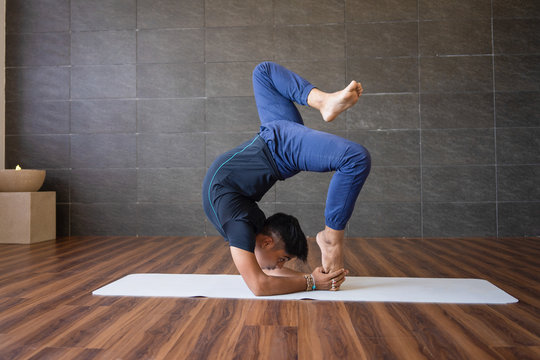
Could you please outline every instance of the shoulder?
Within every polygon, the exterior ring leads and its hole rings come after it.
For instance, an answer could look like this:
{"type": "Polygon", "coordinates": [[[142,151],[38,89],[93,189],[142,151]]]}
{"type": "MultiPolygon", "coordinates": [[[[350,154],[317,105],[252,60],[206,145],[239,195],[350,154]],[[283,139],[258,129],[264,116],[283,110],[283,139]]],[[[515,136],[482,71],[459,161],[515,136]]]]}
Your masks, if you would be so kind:
{"type": "Polygon", "coordinates": [[[231,220],[223,224],[223,228],[230,246],[244,250],[253,253],[255,248],[255,242],[256,232],[254,226],[248,222],[241,220],[231,220]]]}

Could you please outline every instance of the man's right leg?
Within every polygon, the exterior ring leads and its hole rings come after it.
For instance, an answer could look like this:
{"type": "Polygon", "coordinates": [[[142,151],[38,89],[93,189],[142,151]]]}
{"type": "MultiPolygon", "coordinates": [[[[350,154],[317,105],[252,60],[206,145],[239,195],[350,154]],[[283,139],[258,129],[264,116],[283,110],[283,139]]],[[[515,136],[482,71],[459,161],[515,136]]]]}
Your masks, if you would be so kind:
{"type": "Polygon", "coordinates": [[[340,91],[332,93],[323,92],[316,88],[312,90],[308,97],[307,102],[309,106],[317,109],[320,111],[324,121],[329,122],[333,121],[338,115],[349,108],[354,105],[362,94],[363,90],[361,84],[353,80],[347,87],[340,91]]]}
{"type": "Polygon", "coordinates": [[[270,62],[264,62],[257,65],[253,72],[253,89],[260,120],[263,125],[274,121],[281,120],[291,121],[303,125],[303,121],[294,103],[302,105],[307,105],[307,98],[314,86],[297,74],[276,63],[270,62]]]}
{"type": "Polygon", "coordinates": [[[353,80],[345,89],[332,93],[326,93],[316,88],[304,78],[282,66],[272,62],[263,62],[256,66],[253,72],[253,88],[261,123],[264,124],[272,121],[281,120],[293,121],[303,125],[303,121],[294,103],[295,102],[301,105],[308,105],[320,111],[325,122],[332,122],[339,114],[355,104],[363,91],[361,84],[353,80]]]}

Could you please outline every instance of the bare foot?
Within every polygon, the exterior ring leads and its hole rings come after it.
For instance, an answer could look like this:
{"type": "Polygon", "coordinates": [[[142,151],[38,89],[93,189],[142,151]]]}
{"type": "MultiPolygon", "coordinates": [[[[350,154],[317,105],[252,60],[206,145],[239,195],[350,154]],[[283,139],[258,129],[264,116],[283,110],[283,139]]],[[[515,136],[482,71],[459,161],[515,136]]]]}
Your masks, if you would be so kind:
{"type": "Polygon", "coordinates": [[[337,231],[327,227],[327,228],[316,235],[316,241],[321,250],[322,265],[325,273],[327,273],[344,268],[343,255],[343,239],[344,231],[337,231]]]}
{"type": "Polygon", "coordinates": [[[361,84],[353,80],[345,89],[334,93],[326,94],[319,110],[325,122],[332,122],[337,116],[355,104],[361,95],[363,90],[361,84]]]}

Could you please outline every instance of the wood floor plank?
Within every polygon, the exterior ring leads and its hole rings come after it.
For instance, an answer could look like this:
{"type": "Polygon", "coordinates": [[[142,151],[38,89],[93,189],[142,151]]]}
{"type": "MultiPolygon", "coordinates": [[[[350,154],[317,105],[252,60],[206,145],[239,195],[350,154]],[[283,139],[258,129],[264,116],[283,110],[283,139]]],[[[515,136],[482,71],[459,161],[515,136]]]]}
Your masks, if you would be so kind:
{"type": "Polygon", "coordinates": [[[498,346],[502,347],[516,345],[530,346],[540,343],[540,334],[535,334],[509,319],[503,315],[489,307],[482,306],[462,305],[455,305],[449,304],[444,307],[445,316],[449,317],[455,322],[460,324],[462,328],[466,329],[482,342],[491,346],[498,346]]]}
{"type": "Polygon", "coordinates": [[[494,351],[500,355],[500,359],[509,360],[536,360],[540,359],[540,346],[514,346],[512,347],[495,347],[494,351]]]}
{"type": "Polygon", "coordinates": [[[388,337],[404,337],[409,336],[409,329],[405,328],[389,309],[385,303],[360,303],[348,302],[344,304],[351,319],[354,319],[352,323],[358,337],[363,338],[388,337]]]}
{"type": "Polygon", "coordinates": [[[246,321],[246,326],[266,325],[271,326],[294,327],[298,327],[298,311],[299,301],[286,301],[264,300],[249,300],[245,302],[249,307],[248,309],[249,315],[246,321]]]}
{"type": "Polygon", "coordinates": [[[18,356],[20,352],[27,349],[31,346],[36,349],[42,347],[64,331],[67,327],[71,326],[71,322],[75,321],[79,318],[84,316],[89,310],[87,307],[75,307],[61,306],[53,311],[48,311],[33,319],[30,326],[26,323],[20,323],[9,332],[10,340],[2,344],[2,353],[7,355],[7,358],[14,358],[18,356]]]}
{"type": "Polygon", "coordinates": [[[194,349],[191,353],[192,358],[207,359],[211,358],[218,359],[228,359],[232,358],[234,354],[234,350],[238,344],[238,340],[248,315],[249,304],[244,301],[231,301],[227,299],[222,299],[221,306],[215,306],[211,309],[212,313],[202,332],[200,337],[194,349]]]}
{"type": "MultiPolygon", "coordinates": [[[[496,306],[489,306],[493,311],[502,316],[508,321],[525,329],[537,337],[540,337],[540,321],[539,317],[540,311],[539,307],[533,306],[526,304],[520,303],[519,306],[496,306]]],[[[540,340],[535,343],[540,344],[540,340]]]]}
{"type": "Polygon", "coordinates": [[[31,360],[42,360],[46,359],[63,360],[71,360],[75,359],[82,360],[90,360],[95,359],[102,354],[102,349],[94,349],[72,348],[63,348],[45,347],[28,359],[31,360]]]}
{"type": "Polygon", "coordinates": [[[428,359],[432,357],[418,346],[418,342],[393,314],[384,303],[344,303],[351,318],[357,335],[369,359],[393,359],[400,358],[405,354],[407,359],[428,359]]]}
{"type": "Polygon", "coordinates": [[[186,299],[188,300],[176,303],[172,311],[163,312],[157,322],[152,324],[145,332],[144,339],[148,344],[146,352],[150,358],[164,359],[178,341],[183,336],[191,330],[191,324],[197,320],[200,312],[205,308],[205,302],[201,299],[186,299]]]}
{"type": "Polygon", "coordinates": [[[423,360],[427,359],[434,360],[439,360],[442,358],[437,358],[432,355],[426,347],[420,347],[417,340],[413,336],[397,337],[387,336],[389,337],[382,337],[364,338],[360,339],[365,352],[368,355],[368,359],[396,359],[419,360],[423,360]]]}
{"type": "Polygon", "coordinates": [[[242,360],[255,360],[265,356],[269,356],[270,352],[261,350],[260,345],[261,331],[260,326],[250,325],[252,326],[244,326],[240,334],[239,340],[237,344],[233,355],[233,359],[242,360]]]}
{"type": "Polygon", "coordinates": [[[346,308],[342,302],[303,302],[299,304],[299,325],[298,334],[299,348],[298,350],[299,358],[306,359],[326,359],[330,358],[343,359],[369,359],[369,355],[365,351],[356,335],[353,325],[346,308]]]}
{"type": "Polygon", "coordinates": [[[197,351],[194,350],[198,343],[204,328],[204,324],[208,323],[211,312],[206,309],[215,305],[213,299],[195,299],[200,302],[202,309],[197,308],[198,311],[193,313],[189,320],[184,321],[182,326],[176,334],[175,338],[176,340],[170,348],[164,349],[162,359],[189,359],[192,353],[197,351]]]}
{"type": "Polygon", "coordinates": [[[298,342],[297,335],[297,328],[286,326],[255,326],[245,326],[240,334],[240,337],[235,349],[232,359],[245,360],[245,359],[262,360],[278,360],[297,359],[297,346],[298,342]]]}
{"type": "Polygon", "coordinates": [[[425,304],[418,313],[423,317],[422,324],[422,328],[414,332],[419,342],[424,344],[436,358],[469,359],[490,359],[496,357],[496,353],[485,343],[471,333],[470,329],[457,322],[453,318],[446,316],[444,308],[437,304],[425,304]]]}
{"type": "Polygon", "coordinates": [[[152,311],[156,309],[156,303],[152,304],[148,303],[144,310],[136,315],[136,321],[130,321],[121,327],[121,331],[116,333],[113,338],[106,342],[103,346],[113,353],[124,354],[125,357],[135,359],[156,358],[157,354],[161,354],[161,359],[175,343],[178,337],[177,328],[182,326],[182,322],[189,321],[192,317],[191,312],[197,313],[202,308],[202,304],[197,308],[197,303],[192,303],[190,307],[186,302],[186,307],[182,312],[177,311],[172,313],[152,311]],[[153,314],[148,316],[145,314],[153,314]]]}
{"type": "Polygon", "coordinates": [[[108,349],[117,346],[122,346],[126,343],[132,341],[130,334],[136,330],[142,333],[146,327],[151,326],[152,322],[156,321],[158,306],[152,299],[139,298],[138,301],[128,308],[119,316],[112,319],[110,325],[105,327],[88,341],[88,347],[93,348],[108,349]]]}
{"type": "Polygon", "coordinates": [[[58,307],[58,298],[48,299],[41,299],[31,298],[18,301],[17,304],[3,312],[0,320],[0,333],[8,333],[14,328],[21,325],[21,323],[25,324],[32,323],[35,319],[52,310],[58,307]]]}
{"type": "Polygon", "coordinates": [[[75,322],[63,333],[57,336],[50,344],[54,347],[62,348],[81,347],[94,348],[89,344],[102,333],[107,331],[108,328],[115,325],[120,318],[130,312],[132,308],[143,301],[140,299],[126,298],[123,303],[116,303],[115,307],[107,306],[98,306],[92,307],[86,315],[75,322]]]}
{"type": "Polygon", "coordinates": [[[187,355],[187,359],[231,359],[234,355],[234,351],[236,347],[248,313],[249,304],[244,301],[232,301],[228,299],[207,299],[205,306],[207,309],[206,314],[195,320],[190,327],[190,332],[198,334],[198,340],[188,348],[177,343],[173,349],[167,354],[166,359],[177,359],[182,358],[187,355]]]}

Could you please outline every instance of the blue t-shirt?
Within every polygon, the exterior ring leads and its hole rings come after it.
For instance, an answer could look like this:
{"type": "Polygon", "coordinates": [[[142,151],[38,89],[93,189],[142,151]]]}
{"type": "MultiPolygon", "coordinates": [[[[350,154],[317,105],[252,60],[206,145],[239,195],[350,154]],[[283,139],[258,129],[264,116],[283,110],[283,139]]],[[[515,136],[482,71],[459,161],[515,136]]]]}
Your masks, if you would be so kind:
{"type": "Polygon", "coordinates": [[[268,190],[274,185],[276,181],[282,179],[277,169],[267,145],[259,135],[255,138],[233,149],[218,157],[210,167],[203,182],[203,204],[206,215],[223,237],[228,241],[230,245],[253,253],[255,246],[255,236],[262,230],[266,217],[257,204],[268,190]]]}

